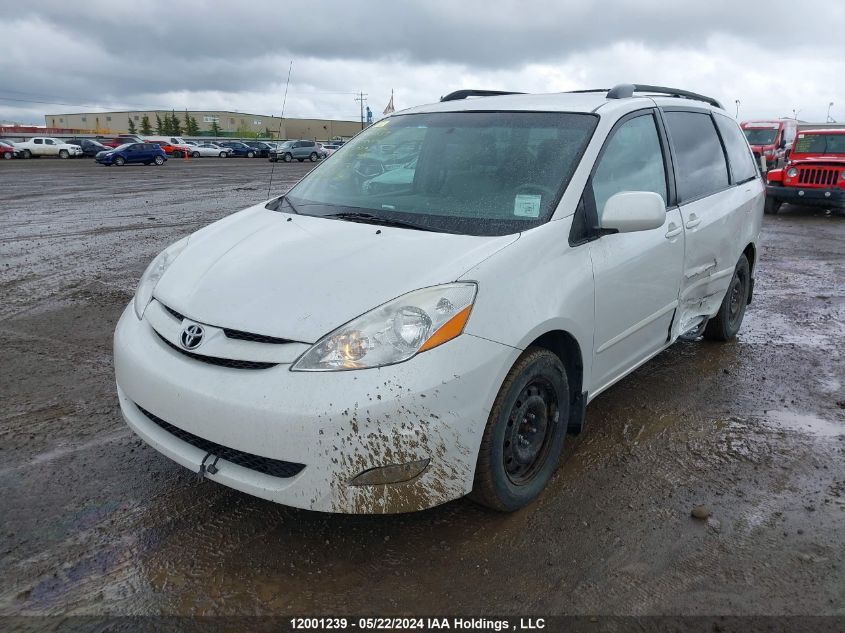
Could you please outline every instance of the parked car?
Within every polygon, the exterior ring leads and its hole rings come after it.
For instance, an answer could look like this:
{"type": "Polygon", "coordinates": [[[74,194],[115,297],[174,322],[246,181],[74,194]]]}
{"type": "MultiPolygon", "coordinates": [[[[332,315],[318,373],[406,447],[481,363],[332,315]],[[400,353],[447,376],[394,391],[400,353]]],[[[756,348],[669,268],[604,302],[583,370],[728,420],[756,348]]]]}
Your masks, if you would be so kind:
{"type": "Polygon", "coordinates": [[[23,158],[27,158],[47,156],[59,157],[64,159],[80,155],[82,154],[82,150],[79,146],[66,143],[58,139],[49,137],[34,137],[25,142],[15,143],[16,147],[21,150],[23,158]]]}
{"type": "Polygon", "coordinates": [[[9,159],[21,157],[22,151],[18,148],[10,141],[0,140],[0,156],[3,159],[9,159]]]}
{"type": "Polygon", "coordinates": [[[164,141],[147,141],[159,146],[168,156],[173,154],[175,150],[175,147],[169,143],[164,141]]]}
{"type": "Polygon", "coordinates": [[[769,171],[767,175],[767,194],[765,206],[765,214],[776,214],[783,203],[788,203],[829,208],[845,208],[845,128],[839,129],[800,129],[791,148],[787,164],[782,168],[769,171]]]}
{"type": "Polygon", "coordinates": [[[232,150],[231,156],[252,158],[257,155],[257,150],[254,148],[242,142],[236,141],[224,141],[218,144],[221,146],[232,150]]]}
{"type": "Polygon", "coordinates": [[[213,143],[203,143],[192,147],[191,154],[194,157],[217,157],[224,158],[228,157],[232,154],[233,150],[227,147],[222,147],[213,143]]]}
{"type": "Polygon", "coordinates": [[[295,159],[301,162],[307,159],[315,163],[321,156],[316,142],[308,140],[298,140],[296,141],[286,141],[274,150],[270,152],[269,159],[272,162],[279,160],[286,162],[290,162],[295,159]]]}
{"type": "Polygon", "coordinates": [[[322,144],[322,148],[326,158],[331,155],[341,147],[340,145],[336,144],[322,144]]]}
{"type": "Polygon", "coordinates": [[[244,144],[248,146],[253,148],[256,152],[256,156],[261,157],[268,157],[270,152],[274,148],[266,142],[260,141],[245,141],[244,144]]]}
{"type": "Polygon", "coordinates": [[[782,166],[786,159],[786,150],[794,141],[798,127],[798,121],[791,119],[783,119],[771,121],[745,121],[741,123],[741,127],[753,151],[759,165],[761,157],[765,157],[767,169],[782,166]]]}
{"type": "Polygon", "coordinates": [[[141,142],[152,142],[157,143],[163,147],[168,147],[167,153],[175,157],[183,157],[191,154],[191,146],[181,136],[168,135],[160,136],[148,136],[141,142]]]}
{"type": "Polygon", "coordinates": [[[73,138],[67,139],[67,143],[79,146],[82,150],[81,156],[90,157],[95,157],[100,151],[107,151],[112,148],[107,147],[95,140],[83,138],[73,138]]]}
{"type": "Polygon", "coordinates": [[[163,165],[167,158],[166,154],[162,148],[157,143],[127,143],[116,148],[98,153],[95,158],[96,162],[109,166],[114,165],[121,166],[128,164],[163,165]]]}
{"type": "Polygon", "coordinates": [[[115,137],[106,138],[102,137],[99,137],[95,140],[105,146],[111,148],[115,148],[121,145],[131,142],[146,142],[140,136],[131,134],[122,134],[115,137]]]}
{"type": "Polygon", "coordinates": [[[361,132],[342,153],[305,176],[284,195],[225,218],[171,245],[150,263],[117,326],[114,341],[116,383],[121,409],[129,426],[156,450],[212,481],[291,506],[329,512],[386,513],[423,509],[468,494],[496,510],[513,511],[535,500],[558,467],[567,431],[582,431],[589,401],[686,334],[724,342],[736,336],[752,296],[765,189],[738,123],[714,99],[675,89],[627,84],[605,91],[536,96],[459,90],[438,103],[393,114],[361,132]],[[415,174],[404,189],[368,193],[355,167],[358,156],[379,145],[398,146],[411,139],[419,143],[415,174]]]}

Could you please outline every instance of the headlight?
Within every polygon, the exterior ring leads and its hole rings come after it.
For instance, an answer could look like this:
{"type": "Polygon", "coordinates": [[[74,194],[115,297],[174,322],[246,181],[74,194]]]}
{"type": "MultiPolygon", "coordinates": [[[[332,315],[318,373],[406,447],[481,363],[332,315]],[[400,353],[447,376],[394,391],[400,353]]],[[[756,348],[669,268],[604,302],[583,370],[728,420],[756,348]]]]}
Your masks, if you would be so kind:
{"type": "Polygon", "coordinates": [[[186,237],[170,246],[160,253],[149,265],[141,277],[134,298],[134,309],[138,319],[142,319],[146,308],[151,301],[154,289],[166,270],[187,245],[189,238],[186,237]]]}
{"type": "Polygon", "coordinates": [[[791,178],[797,176],[798,172],[798,170],[794,167],[787,170],[786,175],[791,178]]]}
{"type": "Polygon", "coordinates": [[[475,283],[455,283],[417,290],[397,298],[355,319],[327,335],[306,351],[292,367],[291,371],[332,371],[372,368],[403,362],[417,354],[442,344],[461,334],[468,319],[475,298],[477,287],[475,283]]]}

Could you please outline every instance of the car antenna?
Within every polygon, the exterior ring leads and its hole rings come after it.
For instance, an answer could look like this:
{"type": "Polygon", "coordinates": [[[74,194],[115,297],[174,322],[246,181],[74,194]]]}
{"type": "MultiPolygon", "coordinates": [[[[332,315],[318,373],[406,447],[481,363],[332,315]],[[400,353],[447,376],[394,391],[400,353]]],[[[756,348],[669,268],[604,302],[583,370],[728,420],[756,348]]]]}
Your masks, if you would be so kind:
{"type": "MultiPolygon", "coordinates": [[[[286,99],[288,91],[292,69],[293,59],[290,62],[288,75],[283,98],[278,134],[280,141],[281,139],[281,134],[284,121],[284,115],[286,103],[286,99]]],[[[276,161],[272,161],[271,164],[272,165],[268,188],[268,198],[270,198],[271,194],[274,172],[276,164],[276,161]]]]}

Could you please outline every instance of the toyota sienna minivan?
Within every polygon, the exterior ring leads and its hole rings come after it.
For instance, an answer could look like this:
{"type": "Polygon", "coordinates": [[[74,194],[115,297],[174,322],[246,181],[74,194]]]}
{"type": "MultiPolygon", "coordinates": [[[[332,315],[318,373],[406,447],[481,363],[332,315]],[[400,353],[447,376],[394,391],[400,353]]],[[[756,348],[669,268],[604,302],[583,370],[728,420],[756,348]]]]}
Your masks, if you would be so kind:
{"type": "Polygon", "coordinates": [[[491,508],[513,512],[539,495],[558,465],[566,434],[583,430],[587,405],[600,393],[683,336],[725,341],[736,335],[752,295],[765,190],[749,146],[738,125],[714,99],[682,90],[626,84],[607,90],[535,95],[466,90],[450,94],[438,103],[396,113],[370,126],[280,197],[247,208],[181,239],[158,255],[147,268],[114,333],[115,367],[120,407],[129,426],[156,450],[211,481],[286,505],[327,512],[390,513],[420,510],[466,495],[491,508]],[[414,172],[387,187],[364,186],[397,162],[414,172]]]}

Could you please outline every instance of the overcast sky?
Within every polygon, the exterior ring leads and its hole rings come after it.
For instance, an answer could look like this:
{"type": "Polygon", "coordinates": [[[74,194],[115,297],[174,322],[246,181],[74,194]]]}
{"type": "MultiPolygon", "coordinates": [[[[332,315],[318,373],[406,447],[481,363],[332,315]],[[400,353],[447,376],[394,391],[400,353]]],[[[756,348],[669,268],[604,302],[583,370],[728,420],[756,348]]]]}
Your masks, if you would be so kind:
{"type": "Polygon", "coordinates": [[[739,98],[741,119],[790,116],[822,122],[832,101],[831,116],[845,123],[845,3],[841,0],[769,0],[762,2],[739,0],[571,0],[507,2],[469,0],[379,1],[346,0],[205,2],[198,0],[145,0],[137,2],[0,0],[3,43],[0,59],[0,120],[43,124],[45,113],[130,109],[221,109],[279,115],[290,59],[293,65],[285,116],[357,119],[359,109],[352,93],[363,91],[378,119],[394,89],[397,109],[434,101],[452,90],[466,87],[544,92],[611,86],[621,82],[669,85],[715,96],[733,114],[739,98]]]}

